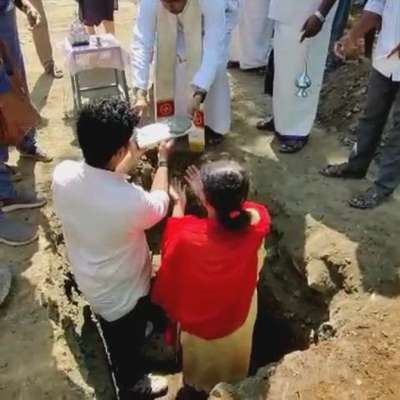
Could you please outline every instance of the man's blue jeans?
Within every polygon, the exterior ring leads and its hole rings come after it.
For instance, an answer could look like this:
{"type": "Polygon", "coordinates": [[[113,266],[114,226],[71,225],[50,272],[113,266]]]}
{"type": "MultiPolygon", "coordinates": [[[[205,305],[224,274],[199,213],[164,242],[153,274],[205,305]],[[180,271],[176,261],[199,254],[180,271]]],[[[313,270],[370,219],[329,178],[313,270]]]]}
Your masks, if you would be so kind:
{"type": "Polygon", "coordinates": [[[344,31],[346,27],[350,12],[352,3],[352,0],[339,0],[339,2],[332,29],[331,44],[333,44],[340,39],[343,35],[344,31]]]}
{"type": "Polygon", "coordinates": [[[344,33],[347,24],[351,9],[353,3],[359,6],[365,6],[367,0],[338,0],[339,2],[337,10],[333,24],[331,37],[330,48],[330,52],[327,63],[328,68],[334,68],[338,64],[338,60],[333,51],[335,43],[340,40],[344,33]]]}
{"type": "Polygon", "coordinates": [[[339,61],[334,53],[334,46],[337,41],[342,37],[347,24],[348,19],[351,11],[352,0],[338,0],[339,2],[335,17],[332,28],[331,38],[330,45],[330,50],[327,61],[327,65],[328,69],[334,69],[338,64],[339,66],[339,61]]]}
{"type": "MultiPolygon", "coordinates": [[[[0,14],[0,39],[4,41],[21,72],[22,76],[26,78],[24,63],[20,45],[16,19],[15,9],[4,14],[0,14]]],[[[6,169],[5,164],[8,160],[9,155],[7,146],[0,146],[0,199],[11,198],[15,197],[15,190],[12,184],[9,171],[6,169]]],[[[20,151],[30,152],[36,148],[35,134],[37,130],[32,129],[26,136],[24,140],[19,147],[20,151]]],[[[0,220],[1,218],[1,209],[0,211],[0,220]]]]}

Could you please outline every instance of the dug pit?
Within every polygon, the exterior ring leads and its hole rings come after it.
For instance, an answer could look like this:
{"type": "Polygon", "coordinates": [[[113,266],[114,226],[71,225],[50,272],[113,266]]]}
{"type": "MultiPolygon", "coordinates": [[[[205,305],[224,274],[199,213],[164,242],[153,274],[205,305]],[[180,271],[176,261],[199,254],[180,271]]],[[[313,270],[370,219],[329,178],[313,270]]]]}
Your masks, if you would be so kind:
{"type": "MultiPolygon", "coordinates": [[[[255,374],[260,367],[279,361],[287,354],[296,350],[306,350],[313,341],[318,340],[318,331],[322,324],[329,319],[329,302],[319,293],[309,288],[307,281],[290,258],[281,243],[284,232],[275,231],[267,239],[265,264],[260,275],[258,316],[254,333],[253,349],[250,374],[255,374]]],[[[93,388],[97,398],[106,399],[114,399],[114,393],[111,376],[107,364],[107,358],[102,347],[102,343],[89,307],[81,296],[70,272],[66,259],[65,246],[59,224],[53,231],[50,238],[54,252],[58,254],[61,266],[56,269],[56,275],[52,283],[63,282],[57,286],[63,293],[54,297],[58,300],[45,299],[42,304],[48,308],[50,317],[63,330],[68,343],[86,378],[88,385],[93,388]]],[[[154,361],[149,367],[149,370],[170,374],[172,389],[166,399],[173,399],[180,386],[179,367],[176,363],[176,358],[170,349],[165,347],[159,339],[149,345],[146,350],[154,361]]],[[[142,164],[136,177],[144,186],[149,185],[154,168],[154,158],[151,154],[142,164]]],[[[149,232],[149,241],[153,253],[158,255],[162,226],[149,232]]],[[[195,157],[191,160],[175,158],[173,171],[184,171],[188,164],[200,161],[195,157]]],[[[201,206],[191,197],[189,209],[194,213],[202,214],[201,206]]]]}

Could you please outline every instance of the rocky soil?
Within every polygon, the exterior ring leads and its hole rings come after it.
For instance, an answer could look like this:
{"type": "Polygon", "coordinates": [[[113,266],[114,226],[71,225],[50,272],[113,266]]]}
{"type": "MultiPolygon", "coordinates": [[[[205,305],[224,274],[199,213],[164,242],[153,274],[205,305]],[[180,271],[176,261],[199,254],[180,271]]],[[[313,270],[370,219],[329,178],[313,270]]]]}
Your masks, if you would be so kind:
{"type": "MultiPolygon", "coordinates": [[[[400,362],[399,283],[400,251],[398,244],[400,229],[399,194],[376,211],[364,212],[349,209],[346,201],[352,194],[367,187],[374,175],[374,168],[366,181],[331,181],[320,176],[317,171],[328,162],[345,160],[366,95],[367,63],[347,65],[329,78],[323,96],[317,124],[310,145],[299,155],[285,156],[278,153],[274,137],[258,133],[254,123],[272,107],[261,92],[262,75],[232,71],[234,121],[232,134],[223,146],[210,153],[207,157],[233,157],[244,163],[251,172],[253,181],[252,197],[267,204],[274,216],[274,232],[267,244],[268,254],[260,282],[260,314],[256,329],[252,371],[255,376],[236,386],[221,385],[211,394],[212,399],[281,400],[351,400],[399,399],[400,362]]],[[[0,399],[93,399],[106,400],[115,398],[105,356],[90,310],[74,285],[67,261],[60,225],[52,209],[50,187],[52,169],[63,159],[80,157],[73,131],[69,80],[54,81],[43,75],[33,48],[30,34],[21,19],[20,25],[33,99],[47,120],[39,134],[40,142],[56,157],[52,165],[36,165],[20,160],[14,152],[11,159],[21,168],[25,178],[21,186],[35,189],[49,200],[48,205],[41,211],[17,214],[18,218],[27,219],[38,225],[41,240],[23,249],[0,248],[0,268],[11,266],[14,278],[11,294],[0,308],[0,399]]],[[[46,0],[54,44],[63,43],[76,3],[65,0],[46,0]]],[[[118,36],[127,48],[136,7],[129,1],[120,1],[121,10],[117,16],[118,36]]],[[[146,351],[157,353],[165,373],[170,374],[171,391],[167,398],[174,399],[181,377],[169,368],[170,352],[156,344],[146,351]]],[[[179,175],[187,163],[202,161],[181,156],[175,158],[174,174],[179,175]]],[[[151,171],[151,162],[143,162],[139,175],[145,184],[151,171]]],[[[152,249],[158,253],[159,229],[149,234],[152,249]]],[[[62,61],[62,45],[55,46],[57,60],[62,61]]]]}

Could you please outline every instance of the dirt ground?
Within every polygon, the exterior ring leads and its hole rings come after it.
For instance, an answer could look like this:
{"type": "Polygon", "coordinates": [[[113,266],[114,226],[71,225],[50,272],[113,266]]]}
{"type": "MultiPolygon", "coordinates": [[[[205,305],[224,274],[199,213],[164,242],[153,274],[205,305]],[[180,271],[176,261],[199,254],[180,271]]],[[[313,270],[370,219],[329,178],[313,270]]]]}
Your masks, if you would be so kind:
{"type": "MultiPolygon", "coordinates": [[[[296,156],[279,155],[274,137],[258,133],[254,126],[257,120],[272,108],[270,102],[261,92],[262,76],[254,73],[232,72],[234,122],[231,136],[222,147],[212,152],[209,157],[231,156],[244,163],[251,172],[253,181],[252,197],[267,204],[274,216],[274,232],[268,244],[268,255],[260,283],[260,313],[269,316],[258,320],[253,370],[272,362],[258,371],[257,375],[228,390],[223,385],[214,395],[214,399],[323,400],[353,400],[398,399],[400,395],[400,303],[397,298],[400,293],[400,249],[398,245],[400,230],[399,194],[377,210],[366,212],[351,210],[345,202],[352,194],[367,187],[374,175],[374,168],[367,180],[342,182],[323,179],[317,171],[328,162],[344,160],[348,153],[348,144],[354,140],[354,128],[365,98],[368,67],[366,63],[344,67],[330,78],[323,94],[318,121],[309,147],[296,156]]],[[[0,246],[0,268],[10,265],[15,276],[9,299],[0,307],[0,399],[59,399],[72,400],[91,399],[108,400],[114,397],[105,358],[89,309],[72,284],[60,226],[52,208],[50,186],[52,169],[61,160],[81,157],[74,136],[69,78],[57,82],[43,75],[25,22],[20,18],[20,30],[33,100],[46,120],[38,135],[39,141],[55,158],[50,166],[22,161],[14,151],[11,160],[21,168],[25,178],[20,186],[34,189],[48,199],[48,205],[40,211],[19,213],[14,216],[37,224],[40,236],[39,241],[21,250],[0,246]]],[[[76,2],[69,0],[46,0],[57,63],[63,63],[62,45],[76,8],[76,2]]],[[[134,2],[121,0],[117,19],[117,35],[128,49],[135,10],[134,2]]],[[[180,378],[175,374],[171,379],[173,389],[167,398],[172,400],[180,378]]],[[[152,247],[157,246],[157,234],[151,234],[152,247]]],[[[168,359],[168,350],[161,355],[168,359]]]]}

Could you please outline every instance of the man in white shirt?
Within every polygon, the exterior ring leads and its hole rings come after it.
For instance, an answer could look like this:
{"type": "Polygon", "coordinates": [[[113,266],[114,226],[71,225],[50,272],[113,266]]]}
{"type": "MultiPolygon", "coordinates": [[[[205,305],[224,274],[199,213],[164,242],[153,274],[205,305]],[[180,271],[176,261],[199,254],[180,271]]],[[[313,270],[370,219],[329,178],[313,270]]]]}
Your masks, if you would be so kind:
{"type": "Polygon", "coordinates": [[[142,0],[139,5],[138,17],[134,29],[132,48],[133,85],[136,89],[136,110],[142,112],[148,107],[147,101],[150,84],[150,72],[153,61],[155,64],[154,82],[155,80],[156,117],[165,117],[185,115],[199,109],[204,101],[206,139],[211,144],[217,144],[230,129],[231,117],[230,88],[226,68],[229,56],[230,36],[238,16],[239,0],[142,0]],[[172,113],[161,113],[160,110],[166,110],[172,113]],[[166,31],[159,31],[163,25],[166,31]]]}
{"type": "Polygon", "coordinates": [[[126,102],[116,99],[105,99],[87,105],[80,113],[77,124],[77,135],[84,158],[84,162],[64,161],[55,168],[53,180],[53,197],[55,210],[61,220],[72,270],[80,289],[98,318],[110,357],[119,392],[119,399],[131,399],[154,398],[166,393],[166,381],[143,376],[140,348],[144,340],[147,321],[146,309],[152,271],[150,256],[145,231],[159,222],[166,216],[169,206],[168,183],[168,146],[162,144],[159,150],[159,164],[150,193],[126,181],[126,173],[131,170],[142,153],[131,139],[134,127],[138,121],[126,102]]]}
{"type": "Polygon", "coordinates": [[[390,197],[400,182],[400,100],[399,96],[400,78],[400,2],[396,0],[369,0],[359,23],[343,38],[337,43],[337,54],[343,58],[347,56],[358,56],[361,52],[360,40],[369,32],[374,29],[381,29],[373,59],[373,67],[370,77],[367,103],[364,115],[360,121],[358,128],[358,140],[352,151],[348,162],[337,165],[329,165],[321,171],[323,175],[336,178],[351,178],[360,179],[364,178],[373,159],[381,144],[382,134],[390,113],[393,109],[393,121],[379,159],[378,166],[378,175],[373,187],[351,199],[349,203],[355,208],[364,209],[374,208],[390,197]]]}
{"type": "MultiPolygon", "coordinates": [[[[307,143],[316,118],[331,33],[332,25],[337,5],[336,0],[271,0],[270,6],[269,17],[275,21],[274,30],[274,59],[275,69],[273,95],[273,120],[261,120],[257,125],[257,129],[274,131],[281,143],[279,151],[283,153],[295,153],[301,150],[307,143]],[[305,91],[300,91],[296,84],[300,77],[309,76],[310,80],[307,86],[312,85],[305,91]]],[[[307,79],[303,79],[303,86],[307,79]]]]}

